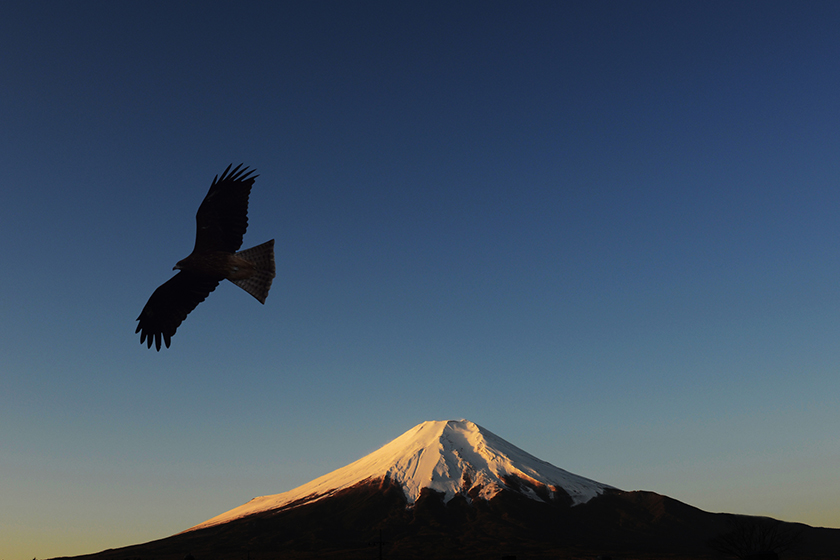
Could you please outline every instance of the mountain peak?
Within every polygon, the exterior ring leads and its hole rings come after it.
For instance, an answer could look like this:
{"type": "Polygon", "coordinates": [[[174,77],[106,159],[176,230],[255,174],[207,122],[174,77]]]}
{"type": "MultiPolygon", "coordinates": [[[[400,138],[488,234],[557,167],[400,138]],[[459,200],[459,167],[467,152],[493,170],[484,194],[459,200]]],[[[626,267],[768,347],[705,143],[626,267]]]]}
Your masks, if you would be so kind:
{"type": "Polygon", "coordinates": [[[401,486],[409,505],[414,504],[424,487],[442,493],[446,503],[458,494],[473,499],[489,499],[510,486],[510,480],[524,481],[522,485],[517,484],[518,491],[535,500],[542,500],[541,495],[552,497],[558,492],[568,494],[573,505],[584,503],[611,487],[558,468],[529,454],[475,423],[462,419],[458,420],[423,422],[377,450],[358,460],[288,492],[256,498],[241,506],[196,526],[192,530],[222,523],[253,514],[316,501],[363,482],[387,479],[401,486]],[[539,496],[535,489],[541,489],[539,496]]]}

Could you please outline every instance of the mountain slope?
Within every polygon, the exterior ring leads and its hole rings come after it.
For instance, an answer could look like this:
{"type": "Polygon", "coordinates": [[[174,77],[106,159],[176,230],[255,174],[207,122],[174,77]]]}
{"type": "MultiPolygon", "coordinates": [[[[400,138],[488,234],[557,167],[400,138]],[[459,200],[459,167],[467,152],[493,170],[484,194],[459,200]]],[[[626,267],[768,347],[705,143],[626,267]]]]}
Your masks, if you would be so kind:
{"type": "MultiPolygon", "coordinates": [[[[381,537],[384,558],[417,559],[498,559],[508,555],[523,559],[583,560],[602,556],[616,559],[657,560],[714,560],[722,557],[707,546],[709,539],[729,531],[733,519],[758,519],[706,512],[652,492],[627,492],[608,490],[586,503],[574,506],[534,500],[518,492],[503,490],[492,499],[468,501],[462,494],[444,503],[443,494],[426,488],[409,508],[401,487],[384,479],[381,483],[365,482],[303,505],[259,513],[147,543],[75,558],[81,560],[181,560],[190,555],[196,560],[308,560],[325,559],[360,560],[376,558],[381,537]]],[[[840,530],[782,524],[802,529],[803,546],[781,556],[781,560],[840,560],[840,530]]]]}
{"type": "Polygon", "coordinates": [[[402,488],[408,504],[414,504],[424,488],[442,493],[445,503],[460,494],[468,499],[491,499],[503,489],[511,487],[535,500],[570,500],[572,505],[584,503],[611,487],[571,473],[537,458],[472,422],[464,420],[452,421],[432,421],[421,423],[371,454],[288,492],[255,498],[243,505],[206,521],[188,530],[203,528],[265,511],[278,510],[292,505],[297,506],[327,497],[365,481],[390,480],[402,488]]]}

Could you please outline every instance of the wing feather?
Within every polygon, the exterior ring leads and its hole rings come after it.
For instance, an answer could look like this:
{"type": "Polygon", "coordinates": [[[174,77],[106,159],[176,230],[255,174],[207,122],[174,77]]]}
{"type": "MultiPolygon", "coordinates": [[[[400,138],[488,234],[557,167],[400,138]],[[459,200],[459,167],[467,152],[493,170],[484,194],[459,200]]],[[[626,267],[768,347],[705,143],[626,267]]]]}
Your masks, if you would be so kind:
{"type": "Polygon", "coordinates": [[[239,165],[231,171],[232,163],[220,176],[216,176],[196,215],[197,232],[194,252],[199,253],[214,251],[235,252],[241,247],[243,238],[248,226],[248,207],[250,191],[257,175],[251,175],[255,171],[239,165]]]}
{"type": "Polygon", "coordinates": [[[157,351],[161,348],[162,340],[168,349],[170,345],[170,340],[187,315],[215,289],[221,280],[211,278],[186,271],[180,272],[157,288],[144,307],[138,319],[139,323],[135,332],[141,334],[140,344],[146,342],[149,349],[154,342],[157,351]]]}

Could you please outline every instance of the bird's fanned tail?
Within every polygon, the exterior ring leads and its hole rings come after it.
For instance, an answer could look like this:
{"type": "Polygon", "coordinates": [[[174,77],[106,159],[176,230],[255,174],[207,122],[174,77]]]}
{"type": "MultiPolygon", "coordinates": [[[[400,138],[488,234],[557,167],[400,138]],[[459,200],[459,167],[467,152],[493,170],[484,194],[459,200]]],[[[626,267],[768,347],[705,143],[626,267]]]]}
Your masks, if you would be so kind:
{"type": "Polygon", "coordinates": [[[275,273],[274,246],[274,239],[251,248],[236,253],[237,256],[254,264],[257,269],[255,273],[248,278],[240,280],[230,280],[235,284],[253,296],[259,301],[264,304],[269,292],[275,273]]]}

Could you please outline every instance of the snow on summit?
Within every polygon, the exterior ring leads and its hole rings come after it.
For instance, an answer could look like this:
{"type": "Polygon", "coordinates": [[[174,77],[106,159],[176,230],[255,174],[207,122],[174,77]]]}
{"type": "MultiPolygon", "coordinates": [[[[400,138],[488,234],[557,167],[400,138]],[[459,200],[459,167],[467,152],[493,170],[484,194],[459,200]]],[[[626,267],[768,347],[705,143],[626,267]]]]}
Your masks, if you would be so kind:
{"type": "MultiPolygon", "coordinates": [[[[409,504],[413,504],[424,487],[444,494],[444,501],[448,501],[458,494],[477,493],[477,498],[490,499],[505,487],[504,478],[509,476],[518,477],[537,487],[560,488],[570,496],[574,505],[586,502],[611,487],[571,473],[539,459],[520,449],[475,423],[466,420],[428,421],[416,426],[369,455],[288,492],[255,498],[245,504],[189,529],[193,530],[226,522],[260,512],[282,508],[293,503],[297,506],[324,498],[362,482],[388,478],[401,486],[409,504]]],[[[541,500],[532,490],[525,488],[524,492],[532,499],[541,500]]]]}

